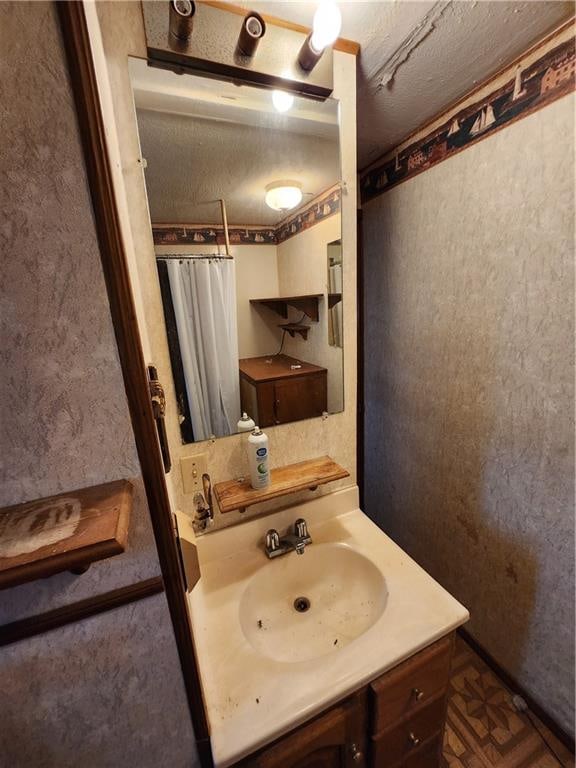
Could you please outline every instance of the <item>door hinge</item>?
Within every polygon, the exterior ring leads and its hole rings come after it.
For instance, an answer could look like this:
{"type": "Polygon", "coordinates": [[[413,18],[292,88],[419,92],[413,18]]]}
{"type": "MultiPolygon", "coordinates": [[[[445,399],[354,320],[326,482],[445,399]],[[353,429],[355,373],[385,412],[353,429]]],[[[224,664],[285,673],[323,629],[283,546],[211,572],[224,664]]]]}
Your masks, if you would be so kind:
{"type": "Polygon", "coordinates": [[[166,403],[164,389],[158,378],[157,370],[155,366],[149,364],[148,368],[149,390],[159,443],[161,451],[165,474],[171,470],[171,459],[165,422],[166,403]]]}

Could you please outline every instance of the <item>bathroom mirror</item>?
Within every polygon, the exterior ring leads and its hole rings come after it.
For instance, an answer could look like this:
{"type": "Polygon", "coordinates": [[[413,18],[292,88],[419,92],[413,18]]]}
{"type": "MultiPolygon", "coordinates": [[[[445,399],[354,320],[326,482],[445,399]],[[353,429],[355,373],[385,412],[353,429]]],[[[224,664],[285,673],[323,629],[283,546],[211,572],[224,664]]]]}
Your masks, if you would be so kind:
{"type": "Polygon", "coordinates": [[[263,428],[343,410],[341,187],[338,103],[332,99],[322,102],[243,85],[148,67],[144,60],[131,60],[130,69],[154,245],[154,255],[164,311],[157,322],[165,323],[182,437],[185,443],[236,434],[243,412],[263,428]]]}

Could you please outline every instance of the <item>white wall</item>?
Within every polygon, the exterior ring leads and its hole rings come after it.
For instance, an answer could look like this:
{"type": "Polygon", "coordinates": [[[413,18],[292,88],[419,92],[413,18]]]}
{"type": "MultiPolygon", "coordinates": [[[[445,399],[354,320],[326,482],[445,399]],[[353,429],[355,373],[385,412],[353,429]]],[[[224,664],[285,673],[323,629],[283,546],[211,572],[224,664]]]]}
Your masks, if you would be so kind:
{"type": "MultiPolygon", "coordinates": [[[[341,237],[341,214],[336,214],[285,241],[278,246],[278,268],[280,295],[303,295],[321,293],[325,297],[319,301],[319,321],[315,322],[306,317],[302,322],[311,327],[306,341],[297,333],[294,338],[286,336],[283,353],[327,369],[328,413],[335,413],[343,409],[343,356],[341,347],[330,346],[328,336],[328,306],[327,302],[328,282],[328,265],[327,244],[341,237]]],[[[288,320],[292,322],[300,320],[302,313],[290,307],[288,320]]]]}
{"type": "Polygon", "coordinates": [[[240,246],[232,246],[231,250],[236,259],[237,306],[239,358],[267,355],[277,351],[278,347],[278,334],[277,323],[282,320],[268,310],[250,304],[250,299],[270,297],[279,295],[279,287],[277,261],[277,247],[273,245],[244,245],[240,246]]]}

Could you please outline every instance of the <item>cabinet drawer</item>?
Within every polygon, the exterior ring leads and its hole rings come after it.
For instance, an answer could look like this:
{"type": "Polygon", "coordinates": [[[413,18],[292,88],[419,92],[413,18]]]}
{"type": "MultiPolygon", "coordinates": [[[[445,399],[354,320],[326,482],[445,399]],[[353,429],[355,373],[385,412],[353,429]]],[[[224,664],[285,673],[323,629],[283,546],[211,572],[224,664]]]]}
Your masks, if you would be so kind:
{"type": "Polygon", "coordinates": [[[443,732],[440,732],[420,748],[409,755],[403,764],[403,768],[435,768],[440,765],[440,761],[443,732]]]}
{"type": "Polygon", "coordinates": [[[372,725],[372,736],[377,735],[398,720],[409,715],[415,709],[420,707],[446,689],[449,678],[453,637],[449,636],[440,640],[371,684],[372,710],[373,714],[372,725]]]}
{"type": "Polygon", "coordinates": [[[417,712],[412,717],[389,730],[372,739],[372,768],[383,768],[398,763],[402,763],[418,753],[430,739],[443,730],[446,701],[445,697],[442,693],[439,697],[417,712]]]}

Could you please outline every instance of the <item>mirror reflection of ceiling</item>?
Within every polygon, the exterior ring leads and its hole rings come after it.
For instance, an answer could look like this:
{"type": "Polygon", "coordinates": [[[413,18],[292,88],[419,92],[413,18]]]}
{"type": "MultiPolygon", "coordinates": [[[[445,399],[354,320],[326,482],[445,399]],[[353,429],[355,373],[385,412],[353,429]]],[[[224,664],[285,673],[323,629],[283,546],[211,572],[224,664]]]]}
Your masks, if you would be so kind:
{"type": "Polygon", "coordinates": [[[303,203],[330,187],[340,178],[340,160],[338,138],[338,109],[336,101],[318,102],[296,97],[289,112],[281,114],[274,109],[269,91],[151,68],[141,61],[134,60],[130,62],[131,76],[135,98],[142,154],[146,162],[146,182],[152,222],[156,224],[217,224],[222,222],[218,199],[225,198],[229,225],[275,225],[287,215],[269,208],[264,200],[266,186],[274,181],[291,180],[300,182],[304,194],[303,203]]]}

